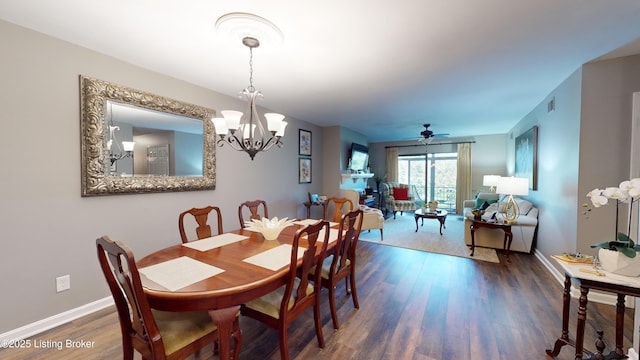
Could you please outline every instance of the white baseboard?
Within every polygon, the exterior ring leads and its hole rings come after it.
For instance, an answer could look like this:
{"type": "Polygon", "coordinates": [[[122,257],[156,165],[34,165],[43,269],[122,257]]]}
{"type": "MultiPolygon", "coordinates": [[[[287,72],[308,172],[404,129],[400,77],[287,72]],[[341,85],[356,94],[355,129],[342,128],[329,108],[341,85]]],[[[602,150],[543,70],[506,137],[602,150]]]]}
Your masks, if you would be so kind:
{"type": "MultiPolygon", "coordinates": [[[[548,258],[547,258],[536,249],[534,254],[537,258],[557,280],[563,288],[564,286],[565,275],[553,266],[548,258]]],[[[617,296],[611,293],[600,292],[596,291],[589,291],[589,302],[596,302],[615,306],[617,302],[617,296]]],[[[626,296],[625,299],[625,306],[629,308],[635,308],[635,302],[634,297],[626,296]]],[[[572,286],[571,295],[574,298],[579,298],[579,290],[572,286]]],[[[558,296],[562,296],[560,292],[558,296]]]]}
{"type": "Polygon", "coordinates": [[[0,342],[14,340],[19,340],[27,338],[64,324],[74,320],[105,308],[114,304],[113,298],[110,296],[93,302],[41,320],[35,322],[7,332],[0,334],[0,342]]]}
{"type": "Polygon", "coordinates": [[[627,355],[629,358],[629,360],[638,360],[639,358],[638,354],[635,350],[634,348],[630,348],[627,355]]]}

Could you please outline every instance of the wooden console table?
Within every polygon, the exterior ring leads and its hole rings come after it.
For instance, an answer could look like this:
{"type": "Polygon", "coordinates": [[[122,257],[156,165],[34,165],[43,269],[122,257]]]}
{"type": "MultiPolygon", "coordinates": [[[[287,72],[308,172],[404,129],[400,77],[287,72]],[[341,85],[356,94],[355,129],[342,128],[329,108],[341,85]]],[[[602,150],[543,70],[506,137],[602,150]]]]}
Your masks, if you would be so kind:
{"type": "Polygon", "coordinates": [[[581,271],[579,269],[591,269],[591,265],[579,264],[571,264],[556,260],[564,270],[565,274],[563,297],[562,332],[560,337],[555,341],[553,349],[546,349],[546,355],[556,358],[563,346],[568,345],[575,348],[575,359],[583,359],[583,352],[590,354],[583,346],[587,314],[588,291],[591,289],[613,293],[617,294],[616,315],[616,321],[615,348],[604,359],[626,359],[623,349],[623,340],[625,299],[626,295],[637,297],[640,296],[640,279],[636,277],[629,277],[613,274],[599,269],[606,276],[601,276],[581,271]],[[575,341],[570,339],[568,328],[570,308],[570,294],[572,282],[579,286],[580,292],[575,341]]]}
{"type": "Polygon", "coordinates": [[[511,229],[511,225],[507,223],[491,221],[479,220],[473,219],[470,227],[470,231],[472,243],[471,244],[471,252],[470,256],[474,256],[475,244],[475,239],[474,235],[476,230],[483,227],[493,229],[501,229],[504,233],[504,239],[503,248],[508,262],[510,262],[509,253],[513,237],[511,229]]]}

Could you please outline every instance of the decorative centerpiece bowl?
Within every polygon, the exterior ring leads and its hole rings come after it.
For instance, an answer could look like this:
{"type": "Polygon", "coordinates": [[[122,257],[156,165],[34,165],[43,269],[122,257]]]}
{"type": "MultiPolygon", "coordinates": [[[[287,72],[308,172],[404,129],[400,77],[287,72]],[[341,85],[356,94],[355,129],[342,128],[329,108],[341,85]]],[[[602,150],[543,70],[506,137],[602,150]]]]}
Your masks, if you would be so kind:
{"type": "Polygon", "coordinates": [[[260,232],[266,240],[275,240],[283,229],[293,224],[294,220],[290,220],[286,217],[280,220],[276,217],[271,219],[263,218],[259,220],[255,219],[245,222],[245,224],[248,230],[252,230],[260,232]]]}
{"type": "Polygon", "coordinates": [[[474,209],[471,211],[474,216],[475,221],[476,220],[480,220],[482,216],[485,212],[484,210],[478,209],[474,209]]]}

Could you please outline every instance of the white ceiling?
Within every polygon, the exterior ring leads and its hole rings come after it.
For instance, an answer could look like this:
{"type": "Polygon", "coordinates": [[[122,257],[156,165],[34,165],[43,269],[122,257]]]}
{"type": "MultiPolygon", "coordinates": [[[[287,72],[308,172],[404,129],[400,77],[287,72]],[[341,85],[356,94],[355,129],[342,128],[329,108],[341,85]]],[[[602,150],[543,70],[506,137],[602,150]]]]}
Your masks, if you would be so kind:
{"type": "Polygon", "coordinates": [[[260,106],[322,126],[342,125],[367,135],[370,142],[404,139],[418,136],[423,123],[431,123],[434,133],[450,133],[451,137],[504,133],[544,99],[546,95],[583,64],[628,44],[615,54],[627,55],[640,52],[640,0],[333,0],[317,1],[269,0],[218,1],[206,0],[121,0],[99,1],[75,0],[1,0],[0,19],[42,32],[149,69],[233,96],[248,85],[248,50],[240,42],[221,38],[215,31],[215,21],[222,15],[232,12],[249,12],[274,22],[284,34],[283,45],[265,44],[254,50],[254,85],[266,95],[260,106]]]}

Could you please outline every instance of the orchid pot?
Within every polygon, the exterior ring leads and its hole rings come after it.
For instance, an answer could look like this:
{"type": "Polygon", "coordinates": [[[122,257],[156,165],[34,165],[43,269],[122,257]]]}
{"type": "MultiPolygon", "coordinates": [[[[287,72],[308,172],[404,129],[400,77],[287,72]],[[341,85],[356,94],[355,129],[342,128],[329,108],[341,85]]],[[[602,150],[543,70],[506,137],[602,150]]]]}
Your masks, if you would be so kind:
{"type": "Polygon", "coordinates": [[[629,257],[618,251],[601,248],[598,251],[598,259],[602,268],[606,271],[619,275],[635,277],[640,276],[640,256],[629,257]]]}

